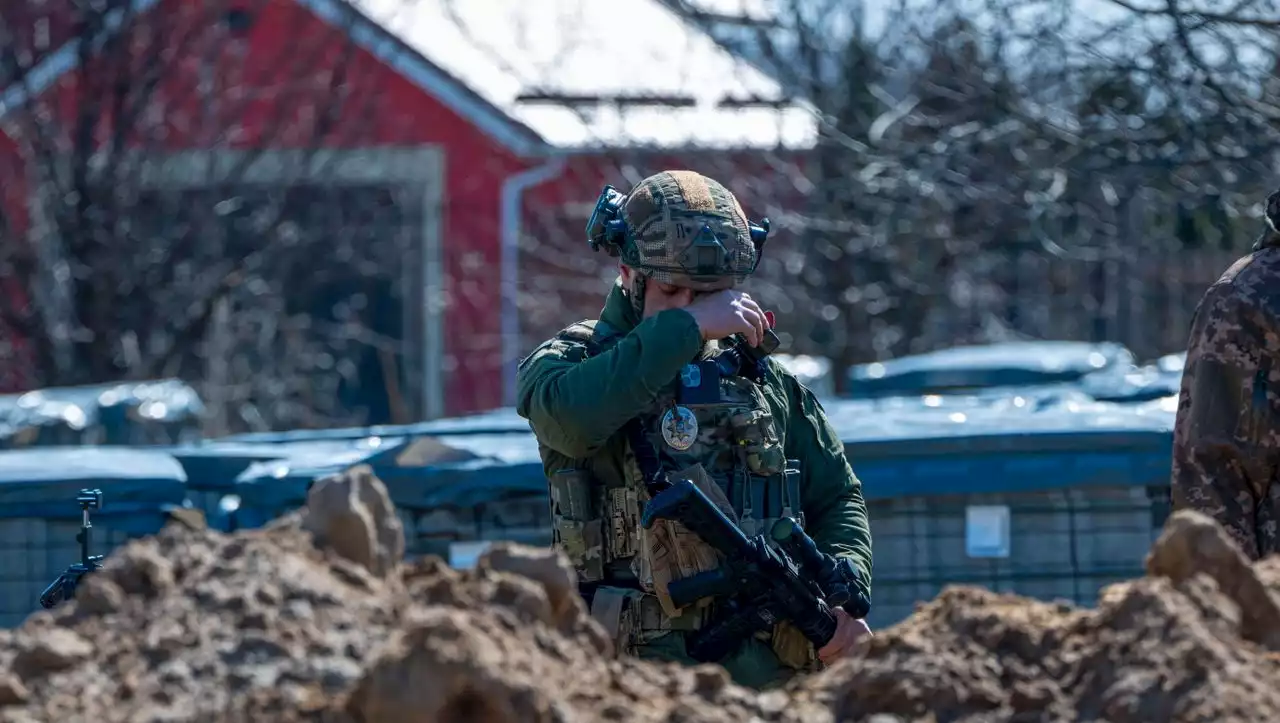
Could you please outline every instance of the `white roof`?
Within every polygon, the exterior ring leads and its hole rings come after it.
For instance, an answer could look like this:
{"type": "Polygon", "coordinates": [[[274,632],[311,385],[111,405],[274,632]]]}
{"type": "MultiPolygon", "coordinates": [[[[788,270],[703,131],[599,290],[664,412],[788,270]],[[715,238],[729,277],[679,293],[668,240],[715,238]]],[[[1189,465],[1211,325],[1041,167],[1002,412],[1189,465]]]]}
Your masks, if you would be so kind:
{"type": "MultiPolygon", "coordinates": [[[[723,100],[783,99],[780,83],[729,52],[657,0],[352,0],[352,4],[407,46],[466,85],[473,92],[556,147],[577,148],[634,146],[733,148],[812,148],[818,121],[808,107],[720,107],[723,100]],[[615,97],[657,96],[681,98],[687,106],[608,102],[615,97]],[[533,95],[578,96],[577,103],[526,97],[533,95]]],[[[299,0],[323,15],[331,0],[299,0]]]]}

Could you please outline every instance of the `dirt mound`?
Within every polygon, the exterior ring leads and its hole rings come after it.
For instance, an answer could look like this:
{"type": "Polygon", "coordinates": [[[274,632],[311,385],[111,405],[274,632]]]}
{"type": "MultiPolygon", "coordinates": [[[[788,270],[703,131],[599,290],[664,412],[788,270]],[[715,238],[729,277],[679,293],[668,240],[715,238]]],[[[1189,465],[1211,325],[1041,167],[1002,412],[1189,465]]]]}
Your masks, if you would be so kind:
{"type": "Polygon", "coordinates": [[[0,672],[0,700],[0,721],[255,721],[429,722],[560,721],[691,721],[802,720],[798,713],[779,714],[786,697],[761,697],[733,686],[717,667],[693,671],[612,658],[604,631],[587,615],[566,559],[541,549],[499,545],[482,557],[475,571],[455,572],[435,557],[402,567],[404,538],[382,483],[364,468],[317,484],[309,495],[308,507],[263,529],[226,535],[173,525],[154,537],[131,543],[111,556],[102,571],[86,577],[73,604],[33,614],[20,629],[0,632],[0,672]]]}
{"type": "Polygon", "coordinates": [[[684,668],[614,659],[603,631],[587,614],[565,559],[547,551],[512,545],[495,546],[472,572],[453,571],[436,558],[400,565],[405,540],[383,486],[366,468],[316,484],[306,508],[259,530],[226,535],[176,525],[116,552],[102,571],[87,577],[74,604],[32,615],[20,629],[0,632],[0,721],[316,721],[386,723],[637,721],[787,721],[1004,720],[1215,721],[1280,719],[1280,564],[1248,565],[1214,524],[1196,515],[1175,515],[1148,560],[1149,577],[1109,588],[1097,610],[1086,611],[967,588],[949,589],[903,624],[879,633],[864,655],[780,690],[761,694],[734,686],[717,667],[684,668]]]}
{"type": "Polygon", "coordinates": [[[1218,525],[1200,514],[1181,512],[1172,517],[1148,557],[1146,578],[1106,588],[1096,609],[1084,610],[971,588],[949,588],[906,621],[876,637],[863,659],[842,663],[800,684],[798,696],[824,705],[838,720],[862,720],[874,713],[893,714],[905,720],[1028,721],[1106,720],[1115,723],[1166,721],[1280,721],[1280,565],[1280,557],[1251,566],[1218,525]]]}

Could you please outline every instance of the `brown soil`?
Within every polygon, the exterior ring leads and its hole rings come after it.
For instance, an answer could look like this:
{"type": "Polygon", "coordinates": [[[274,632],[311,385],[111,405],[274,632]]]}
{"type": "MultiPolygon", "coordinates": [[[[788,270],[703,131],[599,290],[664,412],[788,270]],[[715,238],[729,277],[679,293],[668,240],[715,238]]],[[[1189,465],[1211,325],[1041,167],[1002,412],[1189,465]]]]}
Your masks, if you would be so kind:
{"type": "Polygon", "coordinates": [[[1106,589],[1096,610],[1085,610],[961,587],[949,589],[898,626],[878,633],[865,653],[779,691],[759,693],[734,686],[717,666],[686,668],[613,658],[603,632],[587,615],[564,558],[540,549],[502,544],[485,555],[475,571],[457,572],[433,558],[402,566],[403,535],[382,483],[362,469],[315,485],[307,507],[261,530],[225,535],[176,525],[115,552],[104,569],[86,578],[75,603],[33,615],[17,630],[0,630],[0,723],[36,721],[320,721],[374,723],[620,722],[863,721],[1277,721],[1280,709],[1280,558],[1250,566],[1209,519],[1185,512],[1174,516],[1148,558],[1148,577],[1106,589]]]}

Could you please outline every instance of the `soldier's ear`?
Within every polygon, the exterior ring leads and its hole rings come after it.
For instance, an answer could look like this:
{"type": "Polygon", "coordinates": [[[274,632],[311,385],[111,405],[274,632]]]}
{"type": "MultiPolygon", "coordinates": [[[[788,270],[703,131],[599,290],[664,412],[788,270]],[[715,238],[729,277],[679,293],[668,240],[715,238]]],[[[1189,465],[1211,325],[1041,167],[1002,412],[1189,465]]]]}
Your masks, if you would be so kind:
{"type": "Polygon", "coordinates": [[[634,277],[634,270],[629,266],[619,263],[619,271],[625,288],[630,288],[634,277]]]}

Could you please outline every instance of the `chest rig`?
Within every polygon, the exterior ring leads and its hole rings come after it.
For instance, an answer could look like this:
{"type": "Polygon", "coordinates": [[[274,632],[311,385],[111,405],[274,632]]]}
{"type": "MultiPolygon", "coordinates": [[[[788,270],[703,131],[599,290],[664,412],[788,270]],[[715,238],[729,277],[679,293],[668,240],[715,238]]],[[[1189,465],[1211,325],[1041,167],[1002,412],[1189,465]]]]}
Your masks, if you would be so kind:
{"type": "MultiPolygon", "coordinates": [[[[763,370],[743,370],[755,360],[741,359],[741,351],[713,350],[710,356],[684,366],[679,378],[657,396],[651,408],[637,419],[646,444],[653,450],[663,472],[671,474],[700,465],[728,499],[745,534],[752,536],[765,532],[774,520],[784,516],[800,519],[799,466],[785,458],[785,427],[767,400],[763,387],[763,370]]],[[[642,474],[651,473],[640,464],[642,474]]]]}
{"type": "MultiPolygon", "coordinates": [[[[623,451],[621,480],[607,480],[587,462],[581,470],[567,470],[552,480],[551,501],[556,541],[574,562],[583,583],[624,584],[652,592],[649,561],[645,559],[639,522],[648,495],[645,481],[659,475],[674,475],[700,466],[728,500],[744,533],[750,536],[767,532],[775,521],[785,516],[804,522],[800,493],[799,461],[786,459],[784,409],[768,397],[762,356],[740,346],[712,347],[699,360],[689,363],[619,435],[623,451]]],[[[585,348],[582,360],[606,350],[623,335],[597,322],[581,322],[562,331],[557,338],[585,348]]]]}

